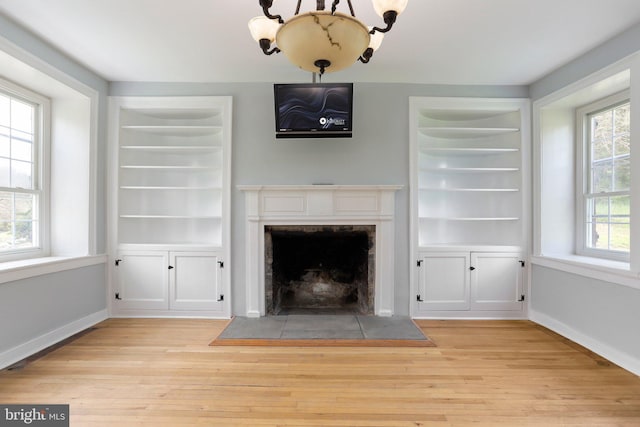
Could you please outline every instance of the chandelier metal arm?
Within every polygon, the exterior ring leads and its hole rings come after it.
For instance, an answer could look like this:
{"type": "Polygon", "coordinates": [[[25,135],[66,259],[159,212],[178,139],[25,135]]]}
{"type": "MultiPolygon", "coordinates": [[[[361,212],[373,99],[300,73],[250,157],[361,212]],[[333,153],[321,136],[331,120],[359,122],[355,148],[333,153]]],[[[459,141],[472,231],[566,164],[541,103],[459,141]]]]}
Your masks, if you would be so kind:
{"type": "Polygon", "coordinates": [[[369,47],[364,51],[364,53],[357,59],[361,62],[366,64],[367,63],[368,63],[373,55],[374,51],[373,48],[369,47]]]}
{"type": "Polygon", "coordinates": [[[269,39],[260,39],[259,43],[260,47],[265,55],[271,55],[274,53],[279,53],[280,51],[281,50],[277,47],[272,48],[274,49],[269,50],[271,43],[269,39]]]}
{"type": "MultiPolygon", "coordinates": [[[[331,14],[335,14],[337,7],[340,2],[340,0],[334,0],[332,4],[331,14]]],[[[349,6],[350,13],[352,17],[356,17],[355,16],[354,10],[352,5],[351,0],[347,0],[348,8],[349,6]]]]}
{"type": "Polygon", "coordinates": [[[376,31],[379,32],[384,33],[388,32],[396,21],[398,14],[396,11],[391,10],[389,11],[384,12],[383,17],[385,24],[387,25],[386,28],[374,27],[370,32],[370,34],[374,34],[376,31]]]}
{"type": "Polygon", "coordinates": [[[284,21],[281,15],[273,15],[269,12],[269,8],[271,8],[273,3],[273,0],[259,0],[259,3],[263,10],[264,15],[268,18],[271,19],[277,19],[280,24],[284,23],[284,21]]]}

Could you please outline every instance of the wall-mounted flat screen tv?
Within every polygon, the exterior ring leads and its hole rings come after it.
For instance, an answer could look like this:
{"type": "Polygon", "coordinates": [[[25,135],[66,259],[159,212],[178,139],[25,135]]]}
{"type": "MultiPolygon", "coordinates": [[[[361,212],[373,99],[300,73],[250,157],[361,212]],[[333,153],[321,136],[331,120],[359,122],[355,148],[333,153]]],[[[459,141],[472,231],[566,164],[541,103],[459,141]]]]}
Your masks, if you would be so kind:
{"type": "Polygon", "coordinates": [[[315,138],[352,137],[353,89],[353,83],[310,83],[308,84],[274,84],[275,123],[276,129],[276,138],[315,138]]]}

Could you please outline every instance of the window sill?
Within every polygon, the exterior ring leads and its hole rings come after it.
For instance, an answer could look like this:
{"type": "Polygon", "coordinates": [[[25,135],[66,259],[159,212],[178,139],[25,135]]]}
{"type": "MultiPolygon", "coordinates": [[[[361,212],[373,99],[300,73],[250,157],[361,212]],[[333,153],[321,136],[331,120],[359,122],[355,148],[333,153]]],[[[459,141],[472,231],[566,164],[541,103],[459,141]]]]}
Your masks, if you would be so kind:
{"type": "Polygon", "coordinates": [[[595,279],[613,283],[637,289],[640,289],[640,274],[630,270],[630,264],[625,262],[616,261],[569,254],[551,254],[542,256],[531,256],[531,264],[550,268],[595,279]]]}
{"type": "Polygon", "coordinates": [[[97,255],[95,256],[65,257],[46,257],[15,261],[11,261],[0,263],[0,284],[42,275],[106,263],[107,259],[107,255],[97,255]]]}

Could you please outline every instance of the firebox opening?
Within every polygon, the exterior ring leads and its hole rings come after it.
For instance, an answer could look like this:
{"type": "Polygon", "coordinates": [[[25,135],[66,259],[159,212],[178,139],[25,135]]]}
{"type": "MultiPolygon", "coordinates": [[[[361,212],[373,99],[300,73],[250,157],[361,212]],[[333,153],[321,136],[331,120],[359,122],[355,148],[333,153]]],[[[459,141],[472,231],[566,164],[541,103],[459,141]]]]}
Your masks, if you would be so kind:
{"type": "Polygon", "coordinates": [[[265,228],[266,264],[266,306],[267,314],[323,313],[368,314],[373,313],[373,259],[375,226],[271,226],[265,228]]]}

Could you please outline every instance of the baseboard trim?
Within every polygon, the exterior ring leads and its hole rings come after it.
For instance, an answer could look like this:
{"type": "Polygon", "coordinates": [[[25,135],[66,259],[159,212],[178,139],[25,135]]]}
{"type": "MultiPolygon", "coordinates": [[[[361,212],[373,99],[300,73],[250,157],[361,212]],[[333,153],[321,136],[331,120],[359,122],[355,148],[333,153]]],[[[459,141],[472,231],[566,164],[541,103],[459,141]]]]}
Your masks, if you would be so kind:
{"type": "Polygon", "coordinates": [[[108,311],[105,309],[74,321],[61,327],[49,332],[1,353],[0,354],[0,369],[3,369],[16,363],[36,353],[94,325],[108,318],[108,311]]]}
{"type": "Polygon", "coordinates": [[[562,322],[543,313],[532,310],[530,312],[530,320],[555,332],[577,343],[634,374],[640,377],[640,359],[634,357],[591,337],[576,330],[562,322]]]}

